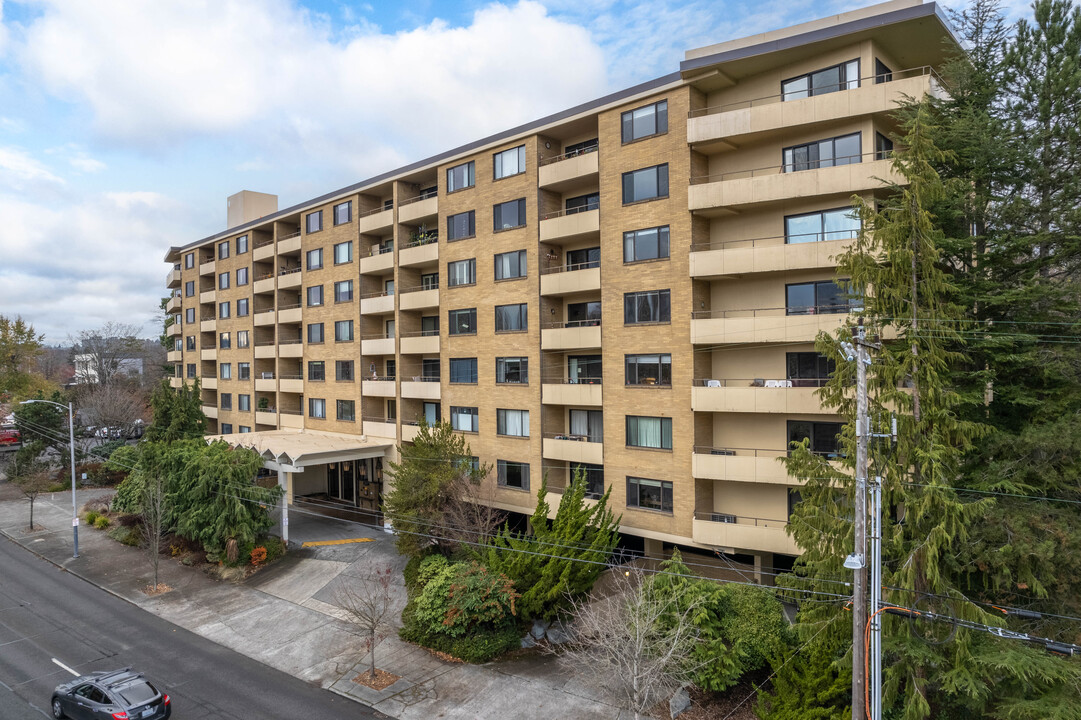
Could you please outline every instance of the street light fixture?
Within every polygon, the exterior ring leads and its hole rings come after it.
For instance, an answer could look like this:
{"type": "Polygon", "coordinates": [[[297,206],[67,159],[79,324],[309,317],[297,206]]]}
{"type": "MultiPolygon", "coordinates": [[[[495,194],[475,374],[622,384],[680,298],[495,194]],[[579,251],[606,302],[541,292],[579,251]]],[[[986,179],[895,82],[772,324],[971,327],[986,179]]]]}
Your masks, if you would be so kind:
{"type": "MultiPolygon", "coordinates": [[[[74,550],[73,558],[78,558],[78,517],[77,512],[76,489],[75,453],[74,438],[74,425],[72,404],[68,403],[66,407],[69,417],[70,465],[71,463],[71,487],[73,514],[72,519],[74,550]]],[[[26,400],[19,404],[43,403],[48,404],[64,409],[64,405],[56,402],[45,400],[26,400]]]]}

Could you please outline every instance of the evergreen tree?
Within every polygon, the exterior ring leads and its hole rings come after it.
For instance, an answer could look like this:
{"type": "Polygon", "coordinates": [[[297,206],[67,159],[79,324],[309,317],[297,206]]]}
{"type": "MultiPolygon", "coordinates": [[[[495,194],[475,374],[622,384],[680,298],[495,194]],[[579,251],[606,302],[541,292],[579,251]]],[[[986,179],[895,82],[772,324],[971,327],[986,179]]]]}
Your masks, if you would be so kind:
{"type": "Polygon", "coordinates": [[[175,389],[170,386],[169,381],[165,378],[154,392],[150,401],[153,419],[145,434],[146,441],[170,443],[188,439],[203,438],[206,426],[206,418],[202,410],[199,381],[195,379],[191,384],[185,384],[175,389]]]}

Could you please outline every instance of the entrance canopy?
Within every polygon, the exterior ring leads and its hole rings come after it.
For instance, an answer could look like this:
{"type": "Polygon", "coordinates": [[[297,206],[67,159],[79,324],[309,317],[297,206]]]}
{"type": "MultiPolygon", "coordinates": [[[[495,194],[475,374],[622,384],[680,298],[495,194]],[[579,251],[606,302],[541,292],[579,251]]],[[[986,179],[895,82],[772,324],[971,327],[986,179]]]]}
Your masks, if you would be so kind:
{"type": "Polygon", "coordinates": [[[267,469],[301,473],[306,466],[386,456],[386,451],[393,446],[391,442],[370,440],[365,436],[350,435],[312,430],[299,430],[281,429],[277,430],[210,436],[206,437],[207,442],[221,440],[233,447],[244,447],[254,450],[264,458],[264,465],[267,469]]]}

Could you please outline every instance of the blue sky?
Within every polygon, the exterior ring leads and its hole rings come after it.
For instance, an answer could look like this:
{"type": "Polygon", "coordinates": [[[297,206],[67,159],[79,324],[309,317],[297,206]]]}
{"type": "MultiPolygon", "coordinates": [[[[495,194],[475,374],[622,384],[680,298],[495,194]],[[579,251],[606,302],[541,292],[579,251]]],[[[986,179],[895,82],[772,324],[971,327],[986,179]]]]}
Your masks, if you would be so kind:
{"type": "Polygon", "coordinates": [[[54,344],[110,321],[131,322],[154,336],[157,301],[165,294],[163,257],[169,245],[180,245],[224,229],[226,196],[243,189],[277,194],[283,207],[500,130],[677,69],[685,50],[872,4],[855,0],[533,0],[497,2],[352,2],[337,0],[0,0],[0,314],[25,317],[54,344]]]}

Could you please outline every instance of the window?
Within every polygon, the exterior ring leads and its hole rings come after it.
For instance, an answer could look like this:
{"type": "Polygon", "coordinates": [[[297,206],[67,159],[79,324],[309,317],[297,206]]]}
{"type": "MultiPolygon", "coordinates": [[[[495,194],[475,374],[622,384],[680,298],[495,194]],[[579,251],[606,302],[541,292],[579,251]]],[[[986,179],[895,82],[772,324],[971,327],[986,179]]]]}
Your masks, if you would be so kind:
{"type": "Polygon", "coordinates": [[[781,87],[783,101],[795,100],[859,87],[859,60],[853,60],[796,77],[782,82],[781,87]]]}
{"type": "Polygon", "coordinates": [[[306,214],[306,233],[311,234],[322,230],[322,210],[306,214]]]}
{"type": "Polygon", "coordinates": [[[242,286],[249,284],[249,269],[245,267],[243,268],[238,268],[236,272],[236,286],[242,286]]]}
{"type": "Polygon", "coordinates": [[[315,270],[323,267],[323,251],[321,248],[307,251],[306,256],[306,264],[307,270],[315,270]]]}
{"type": "Polygon", "coordinates": [[[236,335],[237,343],[237,348],[248,348],[250,344],[249,336],[249,331],[244,330],[242,331],[237,331],[236,335]]]}
{"type": "Polygon", "coordinates": [[[633,416],[627,415],[626,420],[626,445],[633,447],[650,448],[672,450],[672,418],[633,416]]]}
{"type": "Polygon", "coordinates": [[[527,271],[527,258],[525,249],[506,253],[496,254],[494,259],[495,269],[495,280],[502,280],[526,277],[527,271]]]}
{"type": "Polygon", "coordinates": [[[519,174],[525,172],[525,145],[517,147],[494,154],[493,159],[493,179],[497,180],[503,178],[519,174]]]}
{"type": "Polygon", "coordinates": [[[194,268],[195,262],[195,258],[194,253],[187,253],[184,258],[184,265],[185,269],[190,269],[194,268]]]}
{"type": "Polygon", "coordinates": [[[352,342],[354,338],[353,329],[353,320],[335,321],[335,342],[352,342]]]}
{"type": "Polygon", "coordinates": [[[195,296],[195,285],[194,281],[187,281],[185,284],[185,296],[190,297],[195,296]]]}
{"type": "Polygon", "coordinates": [[[219,318],[225,319],[230,317],[230,303],[227,301],[219,303],[219,318]]]}
{"type": "Polygon", "coordinates": [[[333,210],[334,222],[335,225],[339,225],[349,223],[351,220],[351,201],[345,201],[334,206],[333,210]]]}
{"type": "Polygon", "coordinates": [[[227,380],[232,378],[232,368],[231,363],[219,363],[219,373],[220,379],[227,380]]]}
{"type": "Polygon", "coordinates": [[[307,304],[309,307],[316,306],[321,306],[323,303],[323,285],[318,285],[307,288],[307,304]]]}
{"type": "Polygon", "coordinates": [[[625,232],[623,236],[624,250],[624,262],[628,263],[646,260],[669,258],[669,226],[663,226],[633,231],[625,232]]]}
{"type": "Polygon", "coordinates": [[[603,442],[603,415],[601,410],[588,410],[570,409],[569,414],[569,433],[574,436],[586,438],[590,442],[603,442]]]}
{"type": "Polygon", "coordinates": [[[663,164],[622,174],[623,204],[626,204],[659,198],[668,197],[668,164],[663,164]]]}
{"type": "Polygon", "coordinates": [[[474,407],[468,407],[450,406],[450,421],[453,429],[458,431],[475,433],[479,431],[478,408],[474,407]]]}
{"type": "Polygon", "coordinates": [[[251,427],[249,426],[240,425],[238,429],[240,434],[241,433],[250,433],[251,431],[251,427]]]}
{"type": "Polygon", "coordinates": [[[224,410],[232,410],[232,393],[222,393],[219,398],[220,402],[220,408],[224,410]]]}
{"type": "Polygon", "coordinates": [[[599,268],[600,264],[600,247],[594,247],[567,251],[566,256],[567,270],[569,271],[593,268],[599,268]]]}
{"type": "Polygon", "coordinates": [[[643,138],[667,132],[667,102],[665,100],[650,105],[632,110],[621,114],[622,142],[627,143],[643,138]]]}
{"type": "Polygon", "coordinates": [[[222,434],[232,434],[232,423],[222,423],[220,429],[222,434]]]}
{"type": "Polygon", "coordinates": [[[469,211],[448,216],[448,233],[447,231],[448,242],[476,236],[475,235],[475,211],[471,210],[469,211]]]}
{"type": "Polygon", "coordinates": [[[572,384],[597,384],[601,382],[602,376],[602,363],[600,355],[588,355],[586,356],[568,356],[568,382],[572,384]]]}
{"type": "Polygon", "coordinates": [[[308,361],[308,380],[314,382],[321,382],[325,381],[325,361],[308,361]]]}
{"type": "Polygon", "coordinates": [[[187,378],[192,379],[196,378],[196,365],[192,363],[193,364],[187,364],[186,368],[187,378]]]}
{"type": "Polygon", "coordinates": [[[497,482],[499,486],[513,488],[529,491],[529,473],[530,467],[528,463],[515,462],[503,460],[497,460],[497,482]]]}
{"type": "Polygon", "coordinates": [[[250,394],[238,394],[238,410],[242,412],[250,412],[251,408],[251,398],[250,394]]]}
{"type": "Polygon", "coordinates": [[[437,289],[439,284],[438,281],[439,276],[437,271],[434,273],[426,273],[421,275],[421,290],[430,290],[437,289]]]}
{"type": "Polygon", "coordinates": [[[670,322],[670,290],[657,290],[624,294],[624,324],[655,323],[670,322]]]}
{"type": "Polygon", "coordinates": [[[840,436],[843,428],[842,423],[801,421],[789,420],[787,424],[788,440],[789,444],[809,438],[811,451],[817,454],[824,455],[831,459],[841,457],[842,449],[840,436]]]}
{"type": "Polygon", "coordinates": [[[384,325],[385,329],[384,337],[388,339],[393,339],[395,336],[395,320],[386,320],[384,325]]]}
{"type": "Polygon", "coordinates": [[[882,160],[891,158],[893,153],[894,145],[892,140],[880,133],[875,133],[875,160],[882,160]]]}
{"type": "Polygon", "coordinates": [[[237,364],[238,370],[238,380],[250,380],[250,363],[246,362],[240,362],[237,364]]]}
{"type": "Polygon", "coordinates": [[[335,373],[336,381],[343,382],[354,382],[354,361],[348,360],[350,361],[335,361],[335,373]]]}
{"type": "Polygon", "coordinates": [[[565,204],[565,214],[570,215],[591,210],[599,209],[599,193],[593,193],[566,199],[565,204]]]}
{"type": "Polygon", "coordinates": [[[425,380],[438,380],[440,377],[440,362],[439,358],[423,358],[421,362],[421,377],[425,380]]]}
{"type": "Polygon", "coordinates": [[[334,287],[335,302],[338,303],[353,301],[353,284],[352,280],[341,281],[335,282],[334,287]]]}
{"type": "Polygon", "coordinates": [[[625,384],[630,385],[671,385],[671,354],[643,354],[641,355],[625,355],[625,384]]]}
{"type": "Polygon", "coordinates": [[[395,293],[395,281],[392,279],[384,281],[384,296],[393,296],[395,293]]]}
{"type": "Polygon", "coordinates": [[[495,362],[496,372],[496,384],[524,384],[528,383],[528,357],[497,357],[495,362]]]}
{"type": "Polygon", "coordinates": [[[229,332],[223,332],[219,334],[219,349],[231,349],[231,337],[229,332]]]}
{"type": "Polygon", "coordinates": [[[820,387],[824,385],[836,369],[834,360],[815,352],[788,352],[786,356],[786,379],[791,380],[794,387],[820,387]]]}
{"type": "Polygon", "coordinates": [[[230,287],[230,272],[224,272],[219,274],[218,279],[218,290],[224,290],[230,287]]]}
{"type": "Polygon", "coordinates": [[[192,324],[196,321],[195,316],[195,308],[187,308],[185,311],[185,322],[188,324],[192,324]]]}
{"type": "Polygon", "coordinates": [[[423,414],[424,418],[428,425],[433,425],[439,422],[441,418],[441,407],[439,403],[433,402],[424,402],[422,406],[423,414]]]}
{"type": "Polygon", "coordinates": [[[307,342],[313,344],[324,343],[324,330],[323,323],[310,323],[307,327],[307,342]]]}
{"type": "Polygon", "coordinates": [[[527,303],[520,304],[500,305],[495,307],[495,332],[514,332],[527,330],[527,303]]]}
{"type": "Polygon", "coordinates": [[[633,477],[627,476],[627,507],[652,510],[671,513],[673,509],[673,487],[672,482],[633,477]]]}
{"type": "Polygon", "coordinates": [[[174,339],[174,351],[183,351],[183,341],[179,336],[174,339]]]}
{"type": "Polygon", "coordinates": [[[421,336],[439,336],[439,320],[438,316],[425,316],[421,318],[421,336]]]}
{"type": "Polygon", "coordinates": [[[187,336],[185,339],[186,346],[186,350],[190,351],[194,351],[196,349],[196,345],[195,336],[187,336]]]}
{"type": "Polygon", "coordinates": [[[503,230],[521,227],[526,224],[526,203],[524,198],[496,204],[493,211],[494,217],[494,225],[493,230],[496,232],[503,230]]]}
{"type": "Polygon", "coordinates": [[[476,258],[470,258],[467,260],[459,260],[447,263],[447,287],[457,287],[461,285],[475,285],[477,281],[477,262],[476,258]]]}
{"type": "Polygon", "coordinates": [[[820,168],[861,163],[861,132],[852,134],[791,147],[783,149],[783,171],[787,173],[820,168]]]}
{"type": "Polygon", "coordinates": [[[600,324],[601,318],[601,301],[585,301],[587,302],[571,303],[567,304],[567,327],[586,326],[596,326],[600,324]]]}
{"type": "Polygon", "coordinates": [[[529,410],[497,409],[497,434],[506,436],[525,437],[529,436],[529,410]]]}
{"type": "Polygon", "coordinates": [[[334,261],[335,265],[343,264],[352,262],[353,256],[352,252],[353,246],[352,241],[347,241],[334,245],[334,261]]]}
{"type": "Polygon", "coordinates": [[[452,310],[448,311],[449,328],[448,335],[475,335],[477,326],[476,321],[476,308],[466,309],[452,310]]]}
{"type": "Polygon", "coordinates": [[[229,241],[224,241],[218,245],[218,260],[227,259],[230,255],[230,245],[229,241]]]}
{"type": "Polygon", "coordinates": [[[248,250],[249,243],[248,242],[248,235],[237,237],[236,242],[236,254],[238,255],[246,253],[248,250]]]}
{"type": "Polygon", "coordinates": [[[849,297],[847,292],[833,280],[786,285],[786,314],[791,315],[848,313],[862,305],[858,297],[849,297]]]}
{"type": "Polygon", "coordinates": [[[890,68],[880,60],[876,58],[875,63],[875,83],[879,84],[892,81],[893,77],[890,68]]]}
{"type": "Polygon", "coordinates": [[[244,317],[249,315],[249,300],[246,298],[236,300],[237,317],[244,317]]]}
{"type": "Polygon", "coordinates": [[[336,400],[336,412],[337,420],[342,421],[351,422],[355,422],[355,401],[351,400],[336,400]]]}
{"type": "Polygon", "coordinates": [[[386,420],[391,421],[396,420],[396,399],[391,398],[386,400],[386,420]]]}
{"type": "Polygon", "coordinates": [[[785,217],[785,243],[792,244],[847,239],[855,239],[861,227],[861,221],[856,211],[850,208],[840,208],[811,213],[785,217]]]}
{"type": "Polygon", "coordinates": [[[476,358],[451,358],[449,361],[450,383],[476,384],[478,380],[478,367],[476,358]]]}
{"type": "Polygon", "coordinates": [[[470,161],[447,169],[446,174],[446,188],[448,193],[475,186],[475,161],[470,161]]]}
{"type": "Polygon", "coordinates": [[[316,418],[325,419],[326,415],[326,403],[325,399],[317,398],[309,398],[308,407],[309,412],[308,413],[310,418],[316,418]]]}

